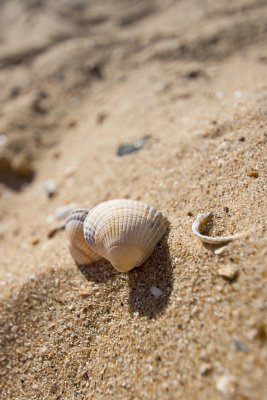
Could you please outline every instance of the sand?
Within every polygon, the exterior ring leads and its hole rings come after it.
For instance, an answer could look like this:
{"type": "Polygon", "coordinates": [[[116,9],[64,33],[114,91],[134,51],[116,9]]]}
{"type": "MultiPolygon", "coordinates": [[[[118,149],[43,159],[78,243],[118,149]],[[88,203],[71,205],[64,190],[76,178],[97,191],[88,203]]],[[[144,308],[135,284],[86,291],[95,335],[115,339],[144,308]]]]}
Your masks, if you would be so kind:
{"type": "Polygon", "coordinates": [[[267,90],[266,77],[267,47],[266,2],[258,0],[218,1],[127,1],[63,2],[41,1],[21,2],[11,0],[0,3],[0,133],[6,142],[0,149],[7,152],[11,162],[17,155],[26,154],[35,174],[25,179],[18,178],[12,171],[0,173],[0,240],[1,252],[0,275],[1,295],[0,318],[0,398],[19,400],[52,399],[162,399],[212,399],[265,400],[267,395],[267,289],[266,241],[267,193],[266,164],[267,136],[267,90]],[[102,201],[116,198],[129,198],[149,203],[163,212],[170,222],[170,230],[144,265],[126,274],[117,273],[106,260],[87,267],[78,267],[70,256],[64,230],[49,238],[49,231],[65,220],[56,218],[56,210],[63,206],[92,207],[102,201]],[[191,226],[198,212],[214,211],[213,235],[226,235],[246,231],[249,235],[229,244],[223,250],[202,244],[192,233],[191,226]],[[149,139],[139,151],[121,157],[116,154],[120,145],[133,142],[148,135],[149,139]],[[56,181],[56,194],[49,199],[44,189],[45,182],[52,179],[56,181]],[[153,294],[153,285],[163,292],[158,298],[153,294]],[[227,279],[230,270],[236,273],[227,279]]]}

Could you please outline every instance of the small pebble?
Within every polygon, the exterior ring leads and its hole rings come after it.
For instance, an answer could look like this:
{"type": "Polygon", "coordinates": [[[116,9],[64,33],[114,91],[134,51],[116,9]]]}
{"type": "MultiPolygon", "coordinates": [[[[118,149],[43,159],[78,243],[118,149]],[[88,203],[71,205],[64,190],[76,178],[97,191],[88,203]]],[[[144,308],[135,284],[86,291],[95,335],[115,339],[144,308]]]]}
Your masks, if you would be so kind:
{"type": "Polygon", "coordinates": [[[18,326],[14,325],[11,327],[11,331],[13,334],[17,333],[18,329],[18,326]]]}
{"type": "Polygon", "coordinates": [[[232,339],[232,343],[234,351],[241,352],[246,352],[248,350],[247,345],[240,340],[238,339],[240,338],[234,337],[232,339]]]}
{"type": "Polygon", "coordinates": [[[77,124],[77,120],[73,119],[72,119],[69,121],[68,122],[67,126],[70,128],[75,127],[77,124]]]}
{"type": "Polygon", "coordinates": [[[91,293],[83,291],[84,292],[80,292],[79,295],[81,298],[88,298],[91,294],[91,293]]]}
{"type": "Polygon", "coordinates": [[[96,119],[97,124],[102,124],[106,119],[108,115],[106,112],[102,111],[98,113],[96,119]]]}
{"type": "Polygon", "coordinates": [[[75,203],[72,203],[65,206],[58,207],[55,212],[55,215],[57,219],[62,219],[67,217],[77,206],[75,203]]]}
{"type": "Polygon", "coordinates": [[[239,271],[236,266],[228,265],[227,266],[221,267],[218,271],[218,275],[225,279],[229,281],[233,281],[234,280],[238,277],[239,271]]]}
{"type": "Polygon", "coordinates": [[[237,381],[235,377],[231,375],[225,374],[217,379],[216,386],[216,388],[219,392],[225,396],[229,396],[234,394],[236,392],[237,386],[237,381]]]}
{"type": "Polygon", "coordinates": [[[48,347],[46,346],[44,346],[39,349],[39,353],[42,355],[46,354],[48,350],[48,347]]]}
{"type": "Polygon", "coordinates": [[[48,198],[52,198],[56,193],[57,189],[57,182],[54,180],[49,180],[44,183],[44,190],[48,197],[48,198]]]}
{"type": "Polygon", "coordinates": [[[259,176],[258,170],[256,168],[250,167],[247,171],[247,176],[255,178],[258,178],[259,176]]]}
{"type": "Polygon", "coordinates": [[[150,291],[154,297],[158,298],[163,295],[163,293],[160,289],[155,286],[152,286],[150,289],[150,291]]]}
{"type": "Polygon", "coordinates": [[[196,79],[202,76],[205,76],[205,74],[201,69],[197,68],[193,68],[189,70],[188,70],[185,75],[186,78],[189,79],[196,79]]]}
{"type": "Polygon", "coordinates": [[[213,369],[211,364],[209,363],[203,363],[200,367],[199,371],[201,376],[207,376],[212,370],[213,369]]]}
{"type": "Polygon", "coordinates": [[[30,242],[33,246],[34,246],[40,243],[40,239],[36,237],[35,237],[31,239],[30,242]]]}
{"type": "Polygon", "coordinates": [[[117,150],[117,155],[119,156],[123,156],[138,151],[144,147],[145,143],[149,140],[150,137],[151,136],[147,135],[140,139],[139,139],[131,144],[124,144],[119,146],[117,150]]]}

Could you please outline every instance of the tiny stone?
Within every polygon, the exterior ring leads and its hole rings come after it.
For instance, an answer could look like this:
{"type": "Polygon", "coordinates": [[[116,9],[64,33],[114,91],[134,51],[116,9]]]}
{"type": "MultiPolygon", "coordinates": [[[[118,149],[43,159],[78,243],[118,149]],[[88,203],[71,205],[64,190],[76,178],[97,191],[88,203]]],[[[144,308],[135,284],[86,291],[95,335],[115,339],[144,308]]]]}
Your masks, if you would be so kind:
{"type": "Polygon", "coordinates": [[[247,176],[255,178],[258,178],[259,176],[258,170],[256,168],[250,167],[247,171],[247,176]]]}
{"type": "Polygon", "coordinates": [[[190,69],[190,70],[186,72],[185,77],[188,79],[196,79],[202,76],[204,76],[204,74],[202,70],[198,68],[194,68],[190,69]]]}
{"type": "Polygon", "coordinates": [[[212,370],[213,369],[211,364],[207,363],[203,363],[200,367],[199,371],[200,373],[200,375],[205,376],[207,376],[212,370]]]}
{"type": "Polygon", "coordinates": [[[90,296],[90,293],[88,292],[80,292],[79,295],[81,298],[86,298],[90,296]]]}
{"type": "Polygon", "coordinates": [[[232,343],[234,351],[242,351],[244,352],[248,350],[247,346],[246,345],[246,344],[241,341],[236,337],[233,337],[232,339],[232,343]]]}
{"type": "Polygon", "coordinates": [[[48,198],[50,198],[54,196],[57,190],[57,182],[54,180],[49,180],[44,183],[44,188],[46,195],[47,193],[48,198]]]}
{"type": "Polygon", "coordinates": [[[30,241],[30,243],[34,246],[40,243],[40,239],[36,237],[34,239],[33,237],[30,241]]]}
{"type": "Polygon", "coordinates": [[[108,116],[106,112],[102,111],[98,113],[96,119],[97,124],[102,124],[104,122],[107,117],[108,116]]]}
{"type": "Polygon", "coordinates": [[[238,277],[239,271],[236,266],[228,265],[223,267],[218,270],[218,275],[225,279],[229,281],[232,281],[238,277]]]}
{"type": "Polygon", "coordinates": [[[70,121],[69,119],[67,126],[70,128],[72,128],[76,126],[77,124],[77,120],[73,119],[71,119],[70,121]]]}
{"type": "Polygon", "coordinates": [[[119,156],[123,156],[137,151],[143,148],[146,142],[149,140],[150,136],[148,135],[147,135],[142,138],[137,140],[134,142],[130,144],[123,144],[118,147],[117,151],[117,155],[119,156]]]}
{"type": "Polygon", "coordinates": [[[39,351],[40,354],[44,354],[48,351],[48,347],[46,346],[44,346],[40,348],[39,351]]]}
{"type": "Polygon", "coordinates": [[[225,396],[233,395],[236,391],[237,387],[237,382],[235,377],[231,375],[228,375],[226,374],[217,379],[216,385],[216,389],[222,394],[225,396]]]}
{"type": "Polygon", "coordinates": [[[163,295],[163,293],[160,289],[155,286],[152,286],[150,289],[150,291],[154,297],[158,298],[163,295]]]}
{"type": "Polygon", "coordinates": [[[16,334],[18,330],[18,326],[14,325],[11,327],[11,332],[15,334],[15,332],[16,334]]]}

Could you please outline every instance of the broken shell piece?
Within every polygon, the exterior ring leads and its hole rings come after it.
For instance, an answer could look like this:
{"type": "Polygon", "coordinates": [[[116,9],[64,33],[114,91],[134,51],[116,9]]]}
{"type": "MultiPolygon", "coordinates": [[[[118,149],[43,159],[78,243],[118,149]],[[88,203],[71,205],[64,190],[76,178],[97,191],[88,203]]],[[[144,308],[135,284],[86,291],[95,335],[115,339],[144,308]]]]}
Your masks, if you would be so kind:
{"type": "Polygon", "coordinates": [[[215,245],[219,245],[230,242],[240,238],[244,235],[241,233],[234,235],[222,237],[218,236],[216,237],[212,237],[205,234],[209,230],[212,225],[212,221],[213,213],[211,212],[209,213],[202,213],[198,214],[198,215],[192,226],[192,230],[195,235],[203,242],[209,244],[215,245]]]}
{"type": "Polygon", "coordinates": [[[139,266],[145,262],[150,256],[161,238],[167,229],[168,223],[167,219],[157,210],[151,206],[137,201],[120,199],[121,200],[112,200],[101,203],[90,211],[84,222],[84,236],[88,244],[93,251],[111,262],[114,268],[121,272],[127,272],[134,268],[139,266]]]}
{"type": "Polygon", "coordinates": [[[70,243],[69,249],[72,256],[76,262],[80,265],[85,265],[90,264],[102,258],[92,250],[87,242],[84,237],[83,232],[83,225],[89,211],[88,209],[78,209],[73,211],[67,220],[65,226],[66,233],[70,243]]]}
{"type": "Polygon", "coordinates": [[[219,255],[223,254],[226,250],[228,248],[227,244],[224,246],[220,247],[214,251],[214,254],[219,255]]]}
{"type": "Polygon", "coordinates": [[[232,395],[236,392],[238,384],[236,377],[231,375],[226,374],[221,376],[217,379],[216,385],[216,389],[222,394],[227,397],[232,395]]]}

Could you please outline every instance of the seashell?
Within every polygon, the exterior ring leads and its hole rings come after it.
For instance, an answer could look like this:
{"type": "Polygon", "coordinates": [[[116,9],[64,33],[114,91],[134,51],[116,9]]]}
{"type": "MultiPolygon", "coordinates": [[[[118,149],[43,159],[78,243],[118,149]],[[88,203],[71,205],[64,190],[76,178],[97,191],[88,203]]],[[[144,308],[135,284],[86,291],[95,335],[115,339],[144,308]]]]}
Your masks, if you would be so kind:
{"type": "Polygon", "coordinates": [[[129,200],[110,200],[99,204],[89,212],[83,224],[84,236],[89,247],[97,254],[110,261],[114,268],[121,272],[127,272],[132,269],[141,265],[152,253],[160,239],[166,231],[168,224],[167,219],[157,210],[153,207],[137,201],[129,200]]]}
{"type": "Polygon", "coordinates": [[[203,242],[208,244],[217,245],[221,245],[225,243],[228,243],[234,240],[241,238],[244,234],[245,233],[241,233],[234,235],[222,237],[219,236],[215,237],[208,236],[203,233],[208,227],[212,222],[212,218],[213,214],[212,212],[208,213],[199,213],[196,219],[193,223],[192,228],[193,233],[203,242]]]}
{"type": "Polygon", "coordinates": [[[65,227],[66,232],[68,238],[70,242],[69,249],[72,256],[77,263],[81,265],[85,265],[90,264],[102,258],[96,254],[90,247],[86,241],[83,234],[83,225],[89,211],[88,209],[77,209],[72,212],[66,222],[65,227]]]}

